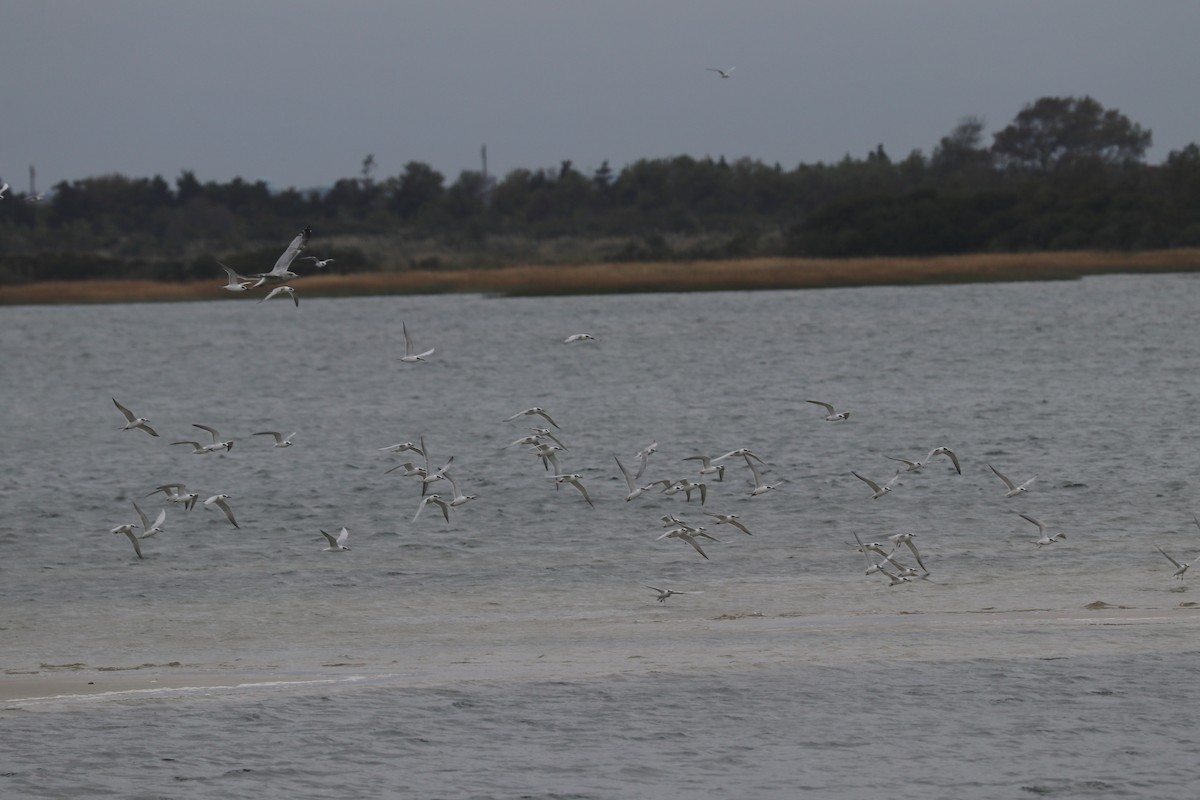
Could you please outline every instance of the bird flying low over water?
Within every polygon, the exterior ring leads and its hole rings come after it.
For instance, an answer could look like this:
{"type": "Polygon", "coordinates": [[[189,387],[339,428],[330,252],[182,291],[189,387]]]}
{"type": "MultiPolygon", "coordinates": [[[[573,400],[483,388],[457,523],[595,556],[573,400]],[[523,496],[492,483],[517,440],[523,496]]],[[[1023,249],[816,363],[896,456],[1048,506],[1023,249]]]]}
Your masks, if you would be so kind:
{"type": "Polygon", "coordinates": [[[227,518],[234,527],[240,529],[240,525],[236,522],[232,510],[227,501],[232,498],[226,494],[218,494],[208,498],[204,501],[204,505],[209,508],[216,507],[223,511],[227,518]]]}
{"type": "Polygon", "coordinates": [[[586,333],[580,333],[578,334],[573,334],[564,339],[564,343],[572,343],[580,341],[594,341],[595,337],[586,333]]]}
{"type": "Polygon", "coordinates": [[[661,603],[665,603],[668,598],[674,595],[692,594],[701,593],[697,591],[679,591],[666,588],[660,588],[649,585],[645,585],[658,593],[657,600],[661,603]]]}
{"type": "Polygon", "coordinates": [[[289,297],[297,308],[299,304],[299,299],[293,287],[285,285],[274,288],[265,296],[258,301],[259,304],[271,299],[282,296],[289,297]]]}
{"type": "Polygon", "coordinates": [[[1040,535],[1039,539],[1034,542],[1035,546],[1041,547],[1067,538],[1065,533],[1059,533],[1052,536],[1047,534],[1047,526],[1035,519],[1022,513],[1017,513],[1025,520],[1037,526],[1040,535]]]}
{"type": "Polygon", "coordinates": [[[328,547],[324,548],[322,552],[335,552],[348,551],[351,549],[345,543],[349,535],[348,528],[342,527],[337,536],[332,535],[320,529],[320,532],[328,543],[328,547]]]}
{"type": "Polygon", "coordinates": [[[418,518],[421,512],[427,505],[432,503],[440,508],[443,514],[445,521],[449,524],[449,504],[445,501],[437,494],[431,494],[422,499],[419,505],[416,513],[413,518],[413,523],[418,518]]]}
{"type": "Polygon", "coordinates": [[[560,474],[553,477],[558,485],[569,484],[575,487],[587,502],[590,506],[594,507],[594,503],[591,500],[586,489],[583,485],[582,480],[583,475],[575,474],[560,474]]]}
{"type": "Polygon", "coordinates": [[[874,481],[861,475],[856,472],[852,471],[854,476],[868,485],[873,491],[872,499],[878,499],[891,492],[893,487],[899,483],[900,472],[898,472],[882,486],[878,484],[874,481]]]}
{"type": "Polygon", "coordinates": [[[264,431],[251,434],[256,436],[265,435],[272,436],[276,442],[272,447],[283,448],[288,447],[292,445],[291,438],[295,436],[297,432],[294,432],[285,437],[279,432],[273,431],[264,431]]]}
{"type": "Polygon", "coordinates": [[[405,354],[399,361],[406,363],[414,363],[423,360],[435,352],[435,347],[418,354],[414,352],[415,349],[406,328],[406,324],[402,322],[402,329],[405,345],[405,354]]]}
{"type": "Polygon", "coordinates": [[[182,483],[172,483],[159,486],[153,491],[145,496],[149,497],[160,492],[164,494],[169,502],[178,504],[182,503],[186,510],[190,511],[194,506],[198,499],[198,494],[195,492],[185,492],[186,486],[182,483]]]}
{"type": "Polygon", "coordinates": [[[143,532],[138,538],[141,539],[149,538],[162,531],[162,526],[166,517],[166,509],[160,510],[155,522],[151,524],[149,518],[136,502],[132,502],[135,510],[141,520],[143,532]]]}
{"type": "Polygon", "coordinates": [[[505,420],[512,421],[523,415],[534,415],[541,416],[556,428],[561,428],[542,407],[531,407],[518,412],[505,420]]]}
{"type": "Polygon", "coordinates": [[[827,421],[843,421],[848,419],[850,415],[850,411],[844,411],[838,412],[833,405],[825,402],[812,400],[805,400],[809,403],[821,406],[826,409],[827,415],[823,418],[827,421]]]}
{"type": "Polygon", "coordinates": [[[1176,567],[1176,571],[1173,574],[1174,577],[1182,581],[1191,564],[1196,562],[1200,558],[1200,554],[1188,562],[1182,562],[1178,561],[1160,547],[1156,545],[1156,549],[1176,567]]]}
{"type": "Polygon", "coordinates": [[[940,455],[944,455],[949,458],[959,475],[962,474],[960,463],[955,453],[948,448],[944,447],[937,447],[930,451],[928,455],[922,460],[911,460],[888,456],[884,456],[892,460],[901,462],[907,465],[906,471],[911,472],[917,472],[930,463],[932,459],[940,455]]]}
{"type": "Polygon", "coordinates": [[[131,411],[113,398],[113,403],[121,412],[127,420],[127,424],[121,429],[125,430],[140,429],[152,436],[157,437],[160,435],[148,424],[148,419],[135,416],[131,411]]]}
{"type": "Polygon", "coordinates": [[[124,534],[132,544],[137,557],[140,559],[144,558],[142,554],[138,538],[132,531],[138,526],[135,524],[123,524],[112,529],[110,533],[117,534],[124,534]]]}
{"type": "Polygon", "coordinates": [[[1029,486],[1035,481],[1038,476],[1036,475],[1028,479],[1021,484],[1017,485],[993,466],[988,464],[989,468],[999,477],[1008,489],[1005,497],[1013,497],[1018,495],[1027,491],[1029,486]]]}
{"type": "Polygon", "coordinates": [[[747,535],[752,535],[744,523],[741,522],[739,516],[735,514],[724,514],[704,511],[705,514],[715,519],[717,524],[728,524],[740,530],[747,535]]]}

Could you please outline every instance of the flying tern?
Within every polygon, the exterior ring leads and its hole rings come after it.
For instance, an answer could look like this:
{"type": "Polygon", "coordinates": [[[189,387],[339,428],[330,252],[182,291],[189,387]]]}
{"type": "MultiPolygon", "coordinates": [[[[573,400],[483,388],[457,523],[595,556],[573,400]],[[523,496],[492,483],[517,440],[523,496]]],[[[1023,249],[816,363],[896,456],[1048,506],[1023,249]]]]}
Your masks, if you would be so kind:
{"type": "Polygon", "coordinates": [[[295,436],[297,432],[293,432],[285,438],[280,432],[274,431],[255,432],[251,435],[265,435],[272,436],[276,442],[272,447],[283,448],[292,446],[291,438],[295,436]]]}
{"type": "Polygon", "coordinates": [[[716,475],[719,482],[723,481],[725,465],[721,464],[714,465],[711,457],[704,455],[698,455],[696,456],[686,457],[682,460],[687,461],[697,460],[701,462],[701,468],[698,473],[701,475],[716,475]]]}
{"type": "Polygon", "coordinates": [[[324,536],[329,546],[325,548],[321,552],[335,552],[348,551],[351,549],[345,543],[349,535],[348,528],[342,527],[336,537],[322,530],[319,532],[324,536]]]}
{"type": "Polygon", "coordinates": [[[162,526],[165,520],[167,511],[164,509],[160,510],[154,523],[151,524],[148,517],[142,509],[133,501],[133,505],[142,523],[143,533],[137,538],[142,539],[149,538],[162,531],[162,526]]]}
{"type": "Polygon", "coordinates": [[[739,516],[735,514],[724,514],[704,511],[705,514],[715,519],[717,524],[728,524],[740,530],[747,535],[752,535],[744,523],[741,522],[739,516]]]}
{"type": "Polygon", "coordinates": [[[260,273],[252,275],[257,281],[252,288],[256,288],[268,282],[273,283],[282,283],[290,279],[300,277],[297,273],[290,271],[289,267],[306,245],[311,234],[311,228],[306,226],[302,232],[296,236],[278,259],[271,271],[266,273],[260,273]]]}
{"type": "Polygon", "coordinates": [[[961,475],[961,468],[960,463],[955,453],[948,448],[944,447],[937,447],[930,451],[928,455],[922,460],[908,460],[908,459],[885,456],[891,460],[902,462],[907,465],[906,472],[917,472],[929,464],[932,459],[940,455],[945,455],[949,458],[956,469],[957,473],[961,475]]]}
{"type": "Polygon", "coordinates": [[[833,405],[825,402],[812,400],[805,400],[809,403],[821,406],[826,409],[827,415],[823,418],[827,421],[843,421],[848,419],[851,412],[847,411],[838,412],[833,405]]]}
{"type": "Polygon", "coordinates": [[[232,292],[243,292],[251,288],[254,283],[253,279],[246,276],[241,275],[221,262],[217,262],[226,273],[228,277],[228,281],[226,285],[222,286],[224,290],[232,292]]]}
{"type": "Polygon", "coordinates": [[[571,335],[564,339],[564,343],[571,343],[581,341],[588,341],[595,340],[595,337],[586,333],[580,333],[571,335]]]}
{"type": "Polygon", "coordinates": [[[411,451],[415,452],[423,456],[424,454],[423,450],[415,444],[411,442],[404,442],[377,449],[381,451],[396,453],[398,452],[411,451]]]}
{"type": "Polygon", "coordinates": [[[706,68],[706,71],[713,71],[718,73],[722,79],[726,79],[730,78],[732,73],[736,67],[730,67],[726,69],[716,68],[706,68]]]}
{"type": "Polygon", "coordinates": [[[929,571],[923,562],[913,540],[915,534],[911,533],[899,533],[887,537],[894,545],[897,549],[902,544],[906,546],[912,553],[919,567],[928,575],[929,571]]]}
{"type": "Polygon", "coordinates": [[[131,411],[113,398],[113,403],[125,417],[128,423],[121,430],[141,429],[152,436],[157,437],[160,435],[148,424],[148,419],[135,416],[131,411]]]}
{"type": "Polygon", "coordinates": [[[655,441],[640,450],[634,457],[639,461],[639,466],[634,478],[639,480],[644,473],[647,466],[649,456],[658,451],[658,442],[655,441]]]}
{"type": "Polygon", "coordinates": [[[854,476],[868,485],[873,492],[872,499],[878,499],[891,492],[893,487],[899,483],[900,472],[898,472],[882,486],[878,484],[874,481],[861,475],[856,472],[852,471],[854,476]]]}
{"type": "Polygon", "coordinates": [[[406,328],[406,324],[402,322],[402,332],[405,344],[405,354],[399,361],[406,363],[414,363],[423,360],[434,353],[436,348],[432,348],[419,354],[414,352],[414,347],[406,328]]]}
{"type": "Polygon", "coordinates": [[[1019,485],[1015,485],[1013,481],[1000,472],[993,466],[988,464],[989,468],[999,477],[1006,486],[1008,490],[1005,497],[1013,497],[1018,495],[1027,491],[1029,486],[1035,481],[1038,476],[1036,474],[1019,485]]]}
{"type": "Polygon", "coordinates": [[[658,593],[657,600],[661,603],[665,603],[668,598],[674,595],[695,594],[701,592],[695,591],[679,591],[666,588],[660,588],[649,585],[645,585],[658,593]]]}
{"type": "Polygon", "coordinates": [[[1036,546],[1041,547],[1055,542],[1067,538],[1065,533],[1059,533],[1052,536],[1048,535],[1046,527],[1043,523],[1033,518],[1022,513],[1017,513],[1025,520],[1037,526],[1040,534],[1040,538],[1034,542],[1036,546]]]}
{"type": "Polygon", "coordinates": [[[299,304],[299,299],[294,289],[290,286],[285,285],[273,288],[270,292],[258,301],[259,304],[276,297],[287,296],[293,301],[297,308],[299,304]]]}
{"type": "Polygon", "coordinates": [[[194,506],[198,499],[198,494],[194,492],[185,492],[186,486],[182,483],[172,483],[160,486],[146,496],[146,498],[158,493],[163,493],[169,502],[178,504],[182,503],[186,510],[191,510],[194,506]]]}
{"type": "Polygon", "coordinates": [[[773,484],[769,484],[764,481],[758,469],[750,458],[750,453],[745,454],[745,462],[750,469],[754,480],[754,487],[750,493],[751,497],[759,496],[779,487],[786,482],[786,478],[780,480],[773,484]]]}
{"type": "Polygon", "coordinates": [[[132,544],[135,552],[139,559],[143,558],[138,538],[133,532],[137,525],[135,524],[123,524],[112,529],[110,533],[117,534],[124,534],[132,544]]]}
{"type": "Polygon", "coordinates": [[[1184,575],[1193,563],[1200,558],[1200,554],[1189,562],[1179,562],[1173,557],[1161,548],[1156,545],[1156,549],[1176,567],[1176,571],[1173,573],[1173,577],[1183,581],[1184,575]]]}
{"type": "Polygon", "coordinates": [[[518,412],[505,420],[511,421],[516,419],[521,416],[530,416],[535,415],[540,416],[547,420],[553,427],[561,429],[559,425],[551,418],[544,408],[540,407],[531,407],[518,412]]]}
{"type": "Polygon", "coordinates": [[[576,474],[560,474],[555,476],[555,480],[558,485],[569,484],[575,487],[578,491],[589,504],[589,506],[595,507],[593,502],[592,502],[588,493],[582,482],[582,475],[576,474]]]}
{"type": "Polygon", "coordinates": [[[204,505],[209,508],[215,507],[220,509],[234,527],[240,529],[240,525],[236,522],[232,510],[227,501],[232,498],[226,494],[218,494],[208,498],[204,501],[204,505]]]}
{"type": "Polygon", "coordinates": [[[625,499],[628,502],[636,498],[647,491],[651,486],[638,486],[627,468],[622,464],[618,458],[613,456],[627,484],[628,489],[628,493],[625,499]]]}
{"type": "Polygon", "coordinates": [[[440,508],[447,523],[449,523],[449,504],[437,494],[430,494],[423,498],[418,507],[416,514],[414,516],[413,521],[414,523],[425,506],[432,503],[440,508]]]}

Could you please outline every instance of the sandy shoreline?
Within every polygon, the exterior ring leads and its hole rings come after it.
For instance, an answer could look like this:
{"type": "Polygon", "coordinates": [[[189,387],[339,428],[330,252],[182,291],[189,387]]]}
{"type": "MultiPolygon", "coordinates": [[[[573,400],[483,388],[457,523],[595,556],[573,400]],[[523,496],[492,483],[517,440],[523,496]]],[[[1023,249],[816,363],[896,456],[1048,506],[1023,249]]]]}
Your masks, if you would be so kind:
{"type": "MultiPolygon", "coordinates": [[[[1158,251],[985,254],[916,258],[805,259],[799,258],[770,258],[717,261],[594,264],[562,266],[516,266],[492,269],[414,270],[337,275],[313,274],[293,281],[301,298],[458,293],[476,293],[506,296],[538,296],[696,291],[737,291],[1076,279],[1089,275],[1200,271],[1200,248],[1158,251]]],[[[258,302],[264,289],[235,295],[222,290],[223,278],[189,283],[122,280],[47,282],[0,286],[0,305],[67,304],[225,300],[258,302]]]]}
{"type": "Polygon", "coordinates": [[[375,662],[298,664],[260,654],[254,667],[168,663],[115,668],[73,664],[0,674],[0,705],[108,696],[114,699],[133,699],[193,690],[252,691],[328,690],[355,685],[427,688],[474,681],[586,680],[621,674],[672,673],[680,670],[761,667],[845,666],[872,660],[954,661],[989,658],[1004,659],[1195,651],[1193,632],[1200,628],[1200,607],[1128,608],[1102,604],[1078,610],[1027,609],[893,614],[691,616],[500,625],[488,637],[468,636],[465,631],[414,636],[386,659],[375,662]],[[1051,654],[1030,630],[1055,630],[1055,648],[1051,654]],[[1161,631],[1161,635],[1133,637],[1131,631],[1151,626],[1161,631]]]}

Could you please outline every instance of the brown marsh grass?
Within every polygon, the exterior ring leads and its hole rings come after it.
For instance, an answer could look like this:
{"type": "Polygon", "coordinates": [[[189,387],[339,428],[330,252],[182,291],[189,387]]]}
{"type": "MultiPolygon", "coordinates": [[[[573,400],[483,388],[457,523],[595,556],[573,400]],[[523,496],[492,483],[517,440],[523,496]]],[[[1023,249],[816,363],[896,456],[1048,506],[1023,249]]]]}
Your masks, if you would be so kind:
{"type": "MultiPolygon", "coordinates": [[[[762,258],[738,260],[500,267],[491,269],[407,270],[340,275],[316,274],[294,282],[301,298],[310,297],[476,293],[509,296],[535,296],[694,291],[787,289],[1076,279],[1088,275],[1119,273],[1200,272],[1200,248],[1130,253],[1082,252],[1015,254],[983,254],[922,258],[805,259],[791,258],[762,258]]],[[[53,282],[0,286],[0,305],[182,301],[245,298],[246,294],[231,295],[220,288],[221,280],[215,275],[212,281],[181,283],[118,280],[106,281],[53,282]]]]}

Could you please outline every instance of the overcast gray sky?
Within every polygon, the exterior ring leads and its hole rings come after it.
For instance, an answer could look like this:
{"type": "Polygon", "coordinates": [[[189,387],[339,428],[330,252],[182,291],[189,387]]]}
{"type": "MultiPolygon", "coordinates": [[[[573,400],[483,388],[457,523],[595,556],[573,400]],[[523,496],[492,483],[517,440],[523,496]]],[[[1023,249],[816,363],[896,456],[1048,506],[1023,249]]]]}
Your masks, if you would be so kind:
{"type": "Polygon", "coordinates": [[[927,153],[967,114],[987,121],[987,141],[1031,101],[1046,95],[1088,95],[1153,131],[1152,163],[1200,138],[1199,57],[1200,3],[1195,0],[599,0],[392,0],[5,0],[0,8],[0,177],[25,190],[29,164],[37,165],[39,187],[111,172],[173,180],[186,168],[203,180],[264,179],[276,188],[321,186],[358,174],[364,156],[374,153],[378,178],[398,173],[409,160],[426,162],[453,181],[462,169],[478,169],[480,146],[487,144],[490,173],[500,176],[517,167],[554,167],[567,158],[587,173],[607,159],[616,170],[638,159],[679,155],[747,157],[791,167],[864,155],[880,143],[896,159],[917,148],[927,153]],[[733,67],[733,78],[724,80],[706,67],[733,67]]]}

